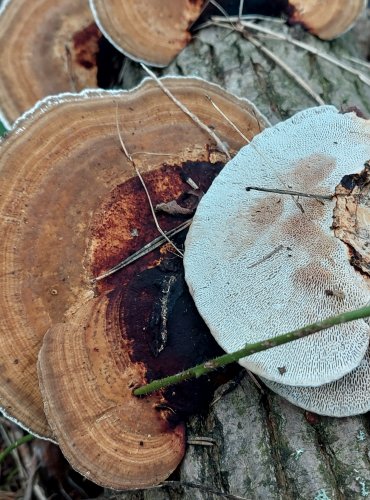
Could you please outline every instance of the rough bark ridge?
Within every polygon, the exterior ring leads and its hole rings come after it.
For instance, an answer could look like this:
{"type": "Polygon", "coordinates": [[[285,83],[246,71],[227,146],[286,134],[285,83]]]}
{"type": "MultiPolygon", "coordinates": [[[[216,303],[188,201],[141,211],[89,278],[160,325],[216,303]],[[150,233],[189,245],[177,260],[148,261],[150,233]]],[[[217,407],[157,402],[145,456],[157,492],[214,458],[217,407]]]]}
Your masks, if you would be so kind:
{"type": "MultiPolygon", "coordinates": [[[[207,414],[194,416],[188,424],[188,438],[205,437],[215,439],[213,446],[189,445],[185,458],[173,479],[178,482],[153,490],[122,493],[107,492],[105,497],[123,500],[194,499],[244,498],[249,500],[308,499],[316,500],[361,499],[370,495],[370,426],[367,416],[339,419],[320,417],[306,413],[268,391],[261,393],[244,371],[227,392],[223,386],[207,414]]],[[[166,70],[166,74],[196,75],[217,83],[234,93],[251,99],[274,124],[315,103],[282,69],[262,54],[239,34],[216,28],[209,28],[199,32],[196,38],[166,70]]],[[[288,43],[264,38],[263,43],[308,82],[326,103],[341,107],[356,106],[370,116],[370,89],[355,76],[331,64],[288,43]]],[[[346,56],[367,58],[369,54],[369,15],[355,31],[334,42],[322,42],[296,28],[288,28],[269,22],[264,24],[272,29],[288,33],[347,62],[346,56]]],[[[141,70],[133,63],[127,63],[123,85],[129,88],[142,78],[141,70]]],[[[369,70],[352,61],[352,65],[369,76],[369,70]]]]}

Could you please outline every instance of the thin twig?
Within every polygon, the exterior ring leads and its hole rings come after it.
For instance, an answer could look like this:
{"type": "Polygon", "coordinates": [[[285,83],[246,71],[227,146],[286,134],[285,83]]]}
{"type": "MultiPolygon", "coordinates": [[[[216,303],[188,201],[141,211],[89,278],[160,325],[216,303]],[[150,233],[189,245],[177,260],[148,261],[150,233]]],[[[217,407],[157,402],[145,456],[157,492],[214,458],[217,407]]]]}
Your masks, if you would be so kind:
{"type": "MultiPolygon", "coordinates": [[[[17,469],[17,474],[21,479],[23,483],[27,478],[27,473],[25,468],[19,455],[19,451],[16,447],[11,453],[17,469]]],[[[0,431],[3,441],[9,448],[16,439],[13,432],[11,432],[12,437],[10,437],[10,433],[8,429],[6,429],[4,424],[0,424],[0,431]]]]}
{"type": "Polygon", "coordinates": [[[131,153],[131,156],[140,155],[159,156],[174,156],[170,153],[159,153],[153,152],[141,151],[138,151],[131,153]]]}
{"type": "Polygon", "coordinates": [[[211,447],[217,444],[216,440],[212,438],[206,437],[195,437],[191,438],[188,438],[186,443],[190,445],[207,446],[211,447]]]}
{"type": "Polygon", "coordinates": [[[314,194],[296,191],[290,190],[284,190],[272,188],[267,188],[251,186],[248,186],[245,188],[247,192],[253,190],[257,191],[273,193],[287,195],[303,197],[311,198],[321,200],[326,200],[330,201],[335,197],[332,195],[326,195],[314,194]]]}
{"type": "Polygon", "coordinates": [[[268,254],[263,257],[254,263],[248,266],[247,265],[247,269],[250,269],[255,267],[269,259],[284,248],[284,246],[282,245],[280,245],[277,247],[272,251],[268,254]]]}
{"type": "Polygon", "coordinates": [[[239,5],[239,20],[241,19],[243,14],[244,0],[240,0],[239,5]]]}
{"type": "MultiPolygon", "coordinates": [[[[210,97],[206,95],[206,96],[214,107],[224,118],[242,137],[262,158],[269,166],[270,168],[275,174],[277,178],[282,184],[284,186],[286,186],[285,182],[279,175],[275,169],[274,164],[269,160],[267,156],[262,153],[255,145],[255,144],[246,137],[237,127],[223,112],[213,101],[210,97]]],[[[303,212],[302,208],[298,202],[292,197],[293,200],[297,207],[303,212]]],[[[255,117],[260,129],[260,123],[255,115],[255,117]]]]}
{"type": "MultiPolygon", "coordinates": [[[[236,23],[240,21],[241,20],[252,20],[250,21],[257,20],[266,21],[277,24],[284,24],[285,22],[286,21],[281,18],[276,18],[269,16],[265,15],[253,14],[243,14],[245,15],[231,16],[230,15],[227,17],[227,21],[231,23],[236,23]]],[[[222,16],[212,16],[211,21],[212,22],[222,22],[226,19],[222,16]]]]}
{"type": "Polygon", "coordinates": [[[204,96],[209,100],[212,105],[222,116],[234,129],[242,138],[246,143],[250,144],[251,141],[243,134],[240,130],[225,114],[221,109],[217,106],[209,95],[204,96]]]}
{"type": "MultiPolygon", "coordinates": [[[[116,265],[97,277],[92,279],[92,281],[99,281],[111,275],[129,265],[162,245],[168,240],[161,235],[145,245],[140,249],[116,265]]],[[[189,219],[171,230],[165,232],[166,236],[169,238],[181,232],[191,225],[192,219],[189,219]]]]}
{"type": "Polygon", "coordinates": [[[360,65],[366,67],[364,68],[370,69],[370,63],[361,59],[354,57],[345,55],[341,56],[345,59],[346,59],[360,65]]]}
{"type": "Polygon", "coordinates": [[[156,227],[158,231],[162,236],[175,250],[179,255],[179,256],[183,257],[183,254],[177,247],[168,237],[162,229],[159,224],[156,216],[154,207],[148,190],[140,172],[135,163],[132,157],[129,153],[123,141],[120,129],[118,118],[118,103],[116,109],[116,121],[117,133],[119,138],[120,144],[124,153],[133,166],[138,177],[142,185],[148,200],[153,219],[156,227]]]}
{"type": "Polygon", "coordinates": [[[233,26],[233,22],[230,21],[230,17],[226,10],[224,9],[222,5],[215,0],[209,0],[209,4],[210,3],[216,7],[223,15],[224,17],[222,18],[227,19],[233,26]]]}
{"type": "Polygon", "coordinates": [[[193,113],[171,93],[167,87],[163,83],[147,66],[140,62],[141,67],[146,71],[149,76],[155,80],[155,81],[161,89],[174,103],[177,106],[199,126],[202,130],[206,131],[209,136],[216,142],[217,148],[221,151],[226,155],[228,159],[232,159],[229,151],[225,144],[223,143],[213,130],[212,130],[206,125],[193,113]]]}
{"type": "Polygon", "coordinates": [[[253,36],[248,34],[244,30],[243,35],[248,41],[262,52],[279,66],[299,85],[309,94],[312,99],[316,101],[320,105],[324,105],[325,101],[318,95],[304,79],[300,76],[287,64],[279,57],[262,44],[258,39],[253,36]]]}
{"type": "MultiPolygon", "coordinates": [[[[348,64],[321,50],[317,49],[311,45],[297,40],[288,35],[280,33],[260,25],[250,22],[241,19],[238,23],[236,28],[238,32],[243,32],[243,28],[247,28],[252,30],[272,36],[277,39],[290,43],[331,63],[358,77],[362,82],[369,86],[370,86],[370,78],[348,64]]],[[[224,18],[214,16],[212,17],[214,24],[226,28],[230,28],[230,26],[226,23],[224,18]]]]}
{"type": "Polygon", "coordinates": [[[137,396],[142,396],[159,390],[172,385],[177,384],[192,378],[197,378],[225,365],[238,361],[242,358],[263,351],[300,339],[331,327],[352,321],[369,317],[370,315],[370,307],[366,306],[356,310],[349,311],[303,327],[288,333],[265,340],[251,344],[248,344],[243,348],[234,352],[223,355],[174,375],[155,380],[144,386],[134,389],[133,394],[137,396]]]}

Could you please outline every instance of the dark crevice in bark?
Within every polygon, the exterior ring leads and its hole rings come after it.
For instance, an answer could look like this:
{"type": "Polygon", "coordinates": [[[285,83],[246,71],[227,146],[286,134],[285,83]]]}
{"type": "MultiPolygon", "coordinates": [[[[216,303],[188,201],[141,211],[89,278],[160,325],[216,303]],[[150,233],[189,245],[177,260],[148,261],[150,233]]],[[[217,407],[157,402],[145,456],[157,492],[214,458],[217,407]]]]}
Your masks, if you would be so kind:
{"type": "Polygon", "coordinates": [[[283,467],[283,463],[280,451],[280,440],[279,433],[273,413],[268,389],[265,389],[266,393],[262,395],[261,402],[265,412],[265,418],[267,430],[268,431],[270,448],[273,459],[273,464],[275,472],[275,475],[281,496],[285,500],[294,500],[295,496],[289,483],[288,478],[283,467]]]}
{"type": "Polygon", "coordinates": [[[284,119],[286,114],[285,111],[281,109],[280,100],[279,96],[276,93],[270,78],[269,74],[265,68],[260,63],[256,62],[251,58],[251,64],[257,80],[257,88],[260,88],[265,97],[268,101],[271,109],[273,113],[277,115],[280,119],[284,119]]]}
{"type": "Polygon", "coordinates": [[[218,485],[220,490],[228,494],[230,493],[230,487],[227,476],[222,470],[220,457],[222,449],[224,445],[224,435],[222,425],[216,418],[212,418],[213,422],[211,424],[210,419],[208,419],[206,427],[208,431],[210,427],[213,427],[212,435],[216,440],[217,444],[210,449],[211,459],[209,462],[213,466],[214,470],[213,484],[218,485]]]}
{"type": "Polygon", "coordinates": [[[340,488],[337,471],[335,454],[325,439],[325,434],[323,430],[323,419],[318,425],[313,426],[315,431],[315,436],[317,441],[318,449],[320,450],[323,461],[327,468],[330,472],[332,477],[332,485],[335,490],[335,494],[334,498],[337,500],[346,500],[345,496],[340,488]]]}
{"type": "Polygon", "coordinates": [[[243,52],[239,43],[234,43],[233,46],[235,47],[236,51],[236,58],[239,68],[241,69],[245,63],[243,55],[243,52]]]}
{"type": "Polygon", "coordinates": [[[225,76],[223,68],[220,66],[218,56],[213,45],[211,44],[206,44],[209,48],[209,58],[212,64],[212,72],[215,76],[218,82],[221,86],[225,86],[225,76]]]}

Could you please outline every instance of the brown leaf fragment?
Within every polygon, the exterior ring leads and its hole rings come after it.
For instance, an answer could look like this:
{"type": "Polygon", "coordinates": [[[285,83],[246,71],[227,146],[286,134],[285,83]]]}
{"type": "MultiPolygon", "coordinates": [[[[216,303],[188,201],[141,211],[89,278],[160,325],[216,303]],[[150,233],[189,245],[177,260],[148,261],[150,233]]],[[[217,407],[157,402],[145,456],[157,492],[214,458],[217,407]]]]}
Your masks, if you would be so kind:
{"type": "Polygon", "coordinates": [[[191,215],[194,213],[195,209],[191,209],[183,207],[182,207],[174,200],[171,201],[166,203],[161,203],[156,205],[155,210],[167,213],[171,215],[191,215]]]}

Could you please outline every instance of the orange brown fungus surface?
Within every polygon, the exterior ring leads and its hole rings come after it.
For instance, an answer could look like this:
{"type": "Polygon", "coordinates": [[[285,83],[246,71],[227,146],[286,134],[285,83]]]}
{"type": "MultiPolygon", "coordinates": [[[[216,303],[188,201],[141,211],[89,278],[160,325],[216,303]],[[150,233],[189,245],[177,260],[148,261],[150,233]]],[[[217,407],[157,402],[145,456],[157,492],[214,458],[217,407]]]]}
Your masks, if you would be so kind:
{"type": "Polygon", "coordinates": [[[120,51],[132,59],[152,65],[162,67],[168,65],[171,61],[187,44],[190,40],[191,36],[188,30],[201,13],[205,0],[89,0],[96,21],[106,38],[120,51]]]}
{"type": "Polygon", "coordinates": [[[141,399],[132,396],[132,387],[144,382],[142,363],[132,363],[129,356],[131,347],[129,339],[120,336],[120,290],[107,295],[102,295],[81,307],[70,322],[53,326],[45,337],[39,359],[40,387],[45,400],[45,412],[63,453],[71,464],[82,474],[101,485],[117,489],[146,487],[161,482],[176,468],[185,451],[184,427],[182,423],[170,425],[165,411],[155,410],[162,401],[161,395],[157,394],[141,399]],[[54,397],[59,392],[63,397],[54,397]]]}
{"type": "MultiPolygon", "coordinates": [[[[139,303],[145,294],[146,310],[142,321],[155,317],[173,275],[168,266],[175,258],[167,246],[140,260],[137,265],[96,285],[92,278],[158,235],[151,222],[139,222],[149,215],[148,206],[131,164],[121,151],[117,134],[117,116],[123,139],[152,192],[154,203],[176,200],[183,206],[193,203],[180,174],[188,171],[204,191],[225,161],[225,156],[216,149],[213,139],[196,125],[162,92],[155,82],[147,81],[130,92],[93,90],[78,94],[64,94],[44,100],[18,122],[19,128],[0,142],[0,265],[0,352],[5,353],[0,372],[0,402],[2,411],[36,434],[54,438],[73,467],[97,483],[114,488],[134,488],[161,482],[175,469],[184,454],[184,427],[171,415],[179,410],[166,408],[165,395],[159,394],[141,399],[132,396],[132,385],[142,384],[150,373],[133,348],[132,332],[127,333],[127,322],[133,313],[141,314],[139,303]],[[158,292],[152,287],[147,297],[141,274],[149,267],[149,272],[161,264],[158,292]],[[130,286],[135,305],[125,295],[126,286],[130,286]],[[133,210],[123,201],[127,195],[133,210]],[[155,303],[149,306],[150,295],[155,303]]],[[[164,78],[163,83],[201,120],[211,126],[233,155],[244,144],[240,136],[213,107],[205,95],[209,96],[250,140],[265,126],[265,120],[251,103],[228,94],[219,87],[196,78],[164,78]]],[[[168,303],[168,332],[172,331],[171,320],[181,309],[182,289],[169,288],[176,293],[168,303]]],[[[165,216],[157,214],[165,229],[177,224],[181,218],[165,216]]],[[[137,320],[134,333],[145,326],[137,320]]]]}
{"type": "Polygon", "coordinates": [[[85,88],[97,87],[97,75],[96,56],[98,49],[98,40],[102,35],[93,23],[93,17],[86,0],[12,0],[3,2],[0,18],[0,43],[1,51],[0,84],[1,106],[0,115],[3,121],[9,126],[24,112],[45,96],[71,91],[79,91],[85,88]]]}

